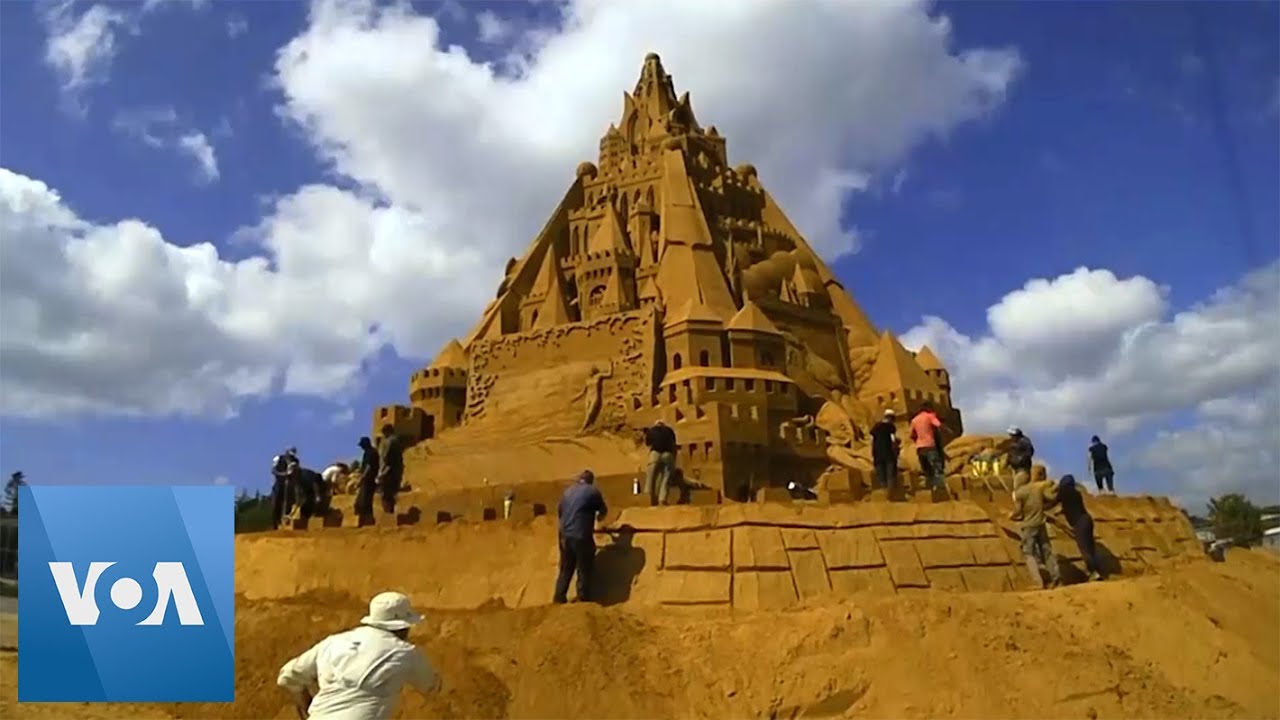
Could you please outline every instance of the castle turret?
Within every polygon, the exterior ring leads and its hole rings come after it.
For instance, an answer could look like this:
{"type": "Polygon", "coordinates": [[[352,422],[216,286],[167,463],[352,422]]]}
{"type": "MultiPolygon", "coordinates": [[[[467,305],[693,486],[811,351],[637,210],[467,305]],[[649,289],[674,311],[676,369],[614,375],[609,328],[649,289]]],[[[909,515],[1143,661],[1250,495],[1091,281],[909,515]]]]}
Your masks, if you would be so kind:
{"type": "Polygon", "coordinates": [[[935,382],[946,397],[946,404],[950,406],[950,393],[951,387],[949,373],[935,353],[925,344],[915,355],[916,362],[926,374],[935,382]]]}
{"type": "Polygon", "coordinates": [[[449,428],[461,425],[466,406],[467,372],[467,354],[455,338],[449,342],[430,365],[412,374],[410,385],[410,398],[413,406],[425,413],[424,428],[421,439],[428,439],[449,428]]]}
{"type": "Polygon", "coordinates": [[[630,310],[638,307],[635,279],[636,259],[626,238],[622,224],[611,202],[606,202],[603,220],[588,240],[585,254],[577,266],[577,284],[581,316],[584,321],[602,316],[630,310]]]}
{"type": "Polygon", "coordinates": [[[690,298],[666,318],[663,332],[666,350],[667,370],[672,371],[688,366],[721,367],[726,365],[722,341],[724,329],[723,321],[705,305],[690,298]]]}
{"type": "Polygon", "coordinates": [[[731,365],[736,368],[766,369],[779,370],[785,358],[785,342],[783,336],[758,306],[747,299],[742,308],[731,318],[726,327],[731,353],[731,365]]]}
{"type": "Polygon", "coordinates": [[[869,377],[859,390],[860,399],[872,403],[876,408],[893,409],[901,417],[907,417],[917,412],[926,400],[940,406],[945,403],[942,391],[892,333],[886,331],[881,335],[876,358],[869,377]]]}

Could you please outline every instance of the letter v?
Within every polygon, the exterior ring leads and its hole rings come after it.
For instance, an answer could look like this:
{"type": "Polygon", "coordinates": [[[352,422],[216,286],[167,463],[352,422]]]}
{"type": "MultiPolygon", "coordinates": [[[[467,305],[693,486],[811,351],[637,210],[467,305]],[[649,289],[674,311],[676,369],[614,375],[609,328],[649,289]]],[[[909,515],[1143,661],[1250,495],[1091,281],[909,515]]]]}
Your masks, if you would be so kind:
{"type": "Polygon", "coordinates": [[[71,625],[95,625],[99,615],[94,593],[97,581],[103,572],[116,563],[112,562],[90,562],[83,592],[79,589],[72,564],[68,562],[49,562],[50,570],[69,621],[71,625]]]}

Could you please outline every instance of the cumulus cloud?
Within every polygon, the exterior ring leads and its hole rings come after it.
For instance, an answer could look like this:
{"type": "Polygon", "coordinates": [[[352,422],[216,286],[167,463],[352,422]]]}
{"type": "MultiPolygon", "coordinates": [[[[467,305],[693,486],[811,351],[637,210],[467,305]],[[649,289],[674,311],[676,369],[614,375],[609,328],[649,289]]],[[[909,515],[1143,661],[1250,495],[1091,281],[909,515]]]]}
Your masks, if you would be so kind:
{"type": "Polygon", "coordinates": [[[477,33],[478,38],[481,42],[491,44],[505,41],[515,30],[514,25],[491,11],[484,11],[476,15],[477,33]]]}
{"type": "MultiPolygon", "coordinates": [[[[87,414],[228,416],[245,400],[278,392],[338,397],[357,389],[362,363],[396,333],[413,336],[413,318],[456,333],[459,309],[448,300],[467,280],[441,271],[421,218],[329,187],[312,185],[278,201],[263,225],[242,232],[242,242],[260,244],[262,255],[230,263],[209,243],[181,246],[167,241],[156,229],[135,218],[103,226],[82,220],[45,184],[0,168],[0,382],[0,407],[6,415],[46,418],[87,414]],[[436,288],[443,298],[423,312],[423,288],[436,288]],[[381,314],[397,305],[416,308],[382,323],[381,314]]],[[[466,259],[455,259],[448,269],[466,269],[466,259]]]]}
{"type": "Polygon", "coordinates": [[[287,116],[304,128],[332,167],[396,202],[425,212],[456,237],[479,241],[498,263],[521,250],[559,198],[577,162],[595,157],[603,130],[621,115],[621,91],[634,85],[642,57],[651,50],[660,53],[680,90],[689,90],[700,122],[715,125],[728,139],[731,158],[756,164],[763,180],[821,252],[833,256],[856,249],[857,235],[841,226],[841,209],[850,191],[865,189],[868,175],[897,166],[913,147],[999,106],[1020,68],[1019,56],[1012,50],[980,48],[953,52],[950,24],[920,3],[785,3],[746,1],[713,8],[701,3],[567,3],[559,32],[524,34],[513,42],[528,49],[511,74],[473,61],[458,47],[443,47],[436,19],[403,9],[351,1],[314,3],[307,29],[280,51],[275,66],[287,116]],[[493,199],[502,201],[504,213],[489,212],[493,199]]]}
{"type": "Polygon", "coordinates": [[[1259,504],[1280,504],[1280,382],[1273,382],[1263,387],[1260,392],[1214,399],[1201,404],[1196,413],[1196,421],[1188,427],[1176,430],[1161,431],[1141,453],[1138,462],[1139,466],[1166,476],[1183,505],[1196,511],[1206,498],[1230,492],[1243,493],[1259,504]]]}
{"type": "Polygon", "coordinates": [[[1143,469],[1156,470],[1187,498],[1238,485],[1256,492],[1276,487],[1280,389],[1280,262],[1271,262],[1184,311],[1169,316],[1165,289],[1145,277],[1119,278],[1109,271],[1083,269],[1049,280],[1034,280],[1005,296],[988,310],[988,332],[973,338],[959,332],[938,317],[928,317],[902,336],[906,346],[930,345],[950,367],[957,406],[965,409],[966,430],[995,432],[1012,422],[1044,432],[1068,429],[1115,434],[1169,421],[1173,412],[1194,411],[1194,426],[1160,433],[1153,444],[1141,453],[1143,469]]]}
{"type": "Polygon", "coordinates": [[[225,415],[246,400],[280,391],[330,396],[358,388],[363,364],[388,345],[404,356],[427,357],[474,322],[496,287],[507,257],[522,253],[572,180],[576,162],[596,158],[598,137],[621,112],[621,91],[634,85],[645,52],[660,51],[681,90],[691,90],[699,119],[726,134],[733,162],[751,161],[794,219],[829,256],[853,250],[857,238],[840,226],[840,206],[874,174],[894,172],[914,147],[998,108],[1021,66],[1016,51],[987,48],[954,49],[949,23],[924,4],[740,2],[714,11],[699,3],[571,3],[556,29],[522,30],[511,42],[520,55],[501,71],[443,43],[436,19],[405,6],[345,0],[315,3],[303,32],[279,50],[274,70],[284,118],[299,127],[348,190],[313,184],[274,200],[263,219],[234,238],[253,255],[231,263],[211,244],[164,236],[141,219],[99,224],[86,221],[43,182],[10,172],[0,173],[0,310],[2,317],[0,403],[5,413],[43,417],[91,413],[225,415]]]}
{"type": "Polygon", "coordinates": [[[158,149],[171,149],[191,159],[194,165],[196,181],[205,184],[215,181],[221,176],[215,150],[205,133],[183,127],[174,108],[165,108],[129,111],[118,114],[113,124],[117,130],[158,149]]]}

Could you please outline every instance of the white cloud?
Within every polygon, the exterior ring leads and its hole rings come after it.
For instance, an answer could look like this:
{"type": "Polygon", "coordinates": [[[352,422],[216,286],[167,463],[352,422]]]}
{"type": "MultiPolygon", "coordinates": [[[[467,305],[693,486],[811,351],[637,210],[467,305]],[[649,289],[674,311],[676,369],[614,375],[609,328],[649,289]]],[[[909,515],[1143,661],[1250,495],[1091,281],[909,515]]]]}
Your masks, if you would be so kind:
{"type": "Polygon", "coordinates": [[[511,36],[515,29],[513,24],[490,11],[485,10],[476,16],[478,38],[482,43],[493,44],[501,42],[511,36]]]}
{"type": "Polygon", "coordinates": [[[521,254],[571,182],[576,162],[596,157],[598,137],[621,112],[621,90],[633,86],[646,51],[661,52],[680,90],[691,90],[698,118],[728,136],[731,161],[756,163],[763,180],[822,251],[833,255],[856,248],[856,237],[840,227],[840,212],[849,192],[864,190],[871,176],[894,172],[914,147],[997,108],[1020,67],[1016,52],[983,48],[954,51],[949,24],[923,4],[742,2],[714,11],[699,3],[580,3],[568,6],[562,32],[523,31],[514,46],[529,49],[510,76],[473,61],[459,48],[442,46],[436,21],[401,4],[381,7],[348,0],[317,3],[302,34],[280,50],[275,66],[284,115],[302,128],[337,177],[354,180],[357,192],[313,184],[275,200],[264,220],[236,236],[260,255],[230,263],[210,244],[165,237],[140,219],[102,225],[82,221],[49,187],[19,174],[0,173],[0,261],[3,324],[0,406],[6,414],[45,416],[85,414],[226,414],[245,400],[278,391],[333,396],[358,388],[362,365],[387,344],[405,356],[427,357],[474,322],[493,293],[507,257],[521,254]]]}
{"type": "Polygon", "coordinates": [[[224,476],[216,476],[212,482],[212,484],[222,486],[229,485],[230,481],[228,477],[224,476]]]}
{"type": "Polygon", "coordinates": [[[190,158],[194,163],[196,181],[205,184],[215,181],[221,176],[215,150],[205,133],[194,130],[186,129],[173,108],[169,107],[123,112],[117,115],[113,123],[116,130],[139,140],[156,149],[168,148],[190,158]]]}
{"type": "Polygon", "coordinates": [[[200,179],[204,182],[211,182],[219,179],[219,170],[214,150],[208,139],[203,133],[193,131],[182,135],[178,140],[178,146],[185,153],[189,155],[196,161],[200,179]]]}
{"type": "Polygon", "coordinates": [[[1202,512],[1204,499],[1231,492],[1243,493],[1258,504],[1280,504],[1280,382],[1272,382],[1259,393],[1214,399],[1200,405],[1194,425],[1184,429],[1160,432],[1139,458],[1140,466],[1163,475],[1170,483],[1179,499],[1193,511],[1202,512]]]}
{"type": "Polygon", "coordinates": [[[74,92],[104,80],[118,49],[117,33],[128,28],[130,21],[128,13],[104,4],[95,4],[79,14],[73,13],[71,0],[44,4],[41,15],[47,32],[45,60],[58,74],[65,89],[74,92]]]}
{"type": "Polygon", "coordinates": [[[120,50],[122,33],[137,34],[139,17],[159,8],[180,5],[201,9],[208,5],[208,0],[146,0],[142,4],[118,3],[92,3],[80,13],[74,10],[75,0],[42,0],[37,10],[46,32],[45,61],[59,77],[68,100],[78,104],[81,92],[91,86],[105,82],[109,75],[111,64],[120,50]]]}
{"type": "Polygon", "coordinates": [[[1014,422],[1034,433],[1070,429],[1116,434],[1170,422],[1172,412],[1196,410],[1197,422],[1192,429],[1162,432],[1143,456],[1143,467],[1157,470],[1185,497],[1203,497],[1208,491],[1240,484],[1256,491],[1278,479],[1280,374],[1280,261],[1249,273],[1196,306],[1168,317],[1166,290],[1143,276],[1120,279],[1108,271],[1081,269],[1051,280],[1035,280],[1008,294],[987,311],[989,330],[979,337],[968,337],[934,316],[904,334],[903,343],[912,348],[929,343],[950,368],[956,404],[965,410],[966,429],[972,432],[996,431],[1014,422]]]}
{"type": "Polygon", "coordinates": [[[232,13],[227,21],[226,28],[228,36],[234,39],[246,33],[249,28],[247,19],[243,16],[237,13],[232,13]]]}
{"type": "Polygon", "coordinates": [[[350,407],[346,407],[332,413],[329,418],[331,424],[337,426],[347,425],[353,422],[355,415],[354,409],[350,407]]]}
{"type": "Polygon", "coordinates": [[[999,105],[1020,66],[1016,52],[980,48],[953,53],[949,22],[928,16],[925,4],[741,2],[713,8],[701,3],[573,3],[566,6],[563,32],[539,35],[513,78],[471,61],[460,48],[443,48],[435,19],[360,1],[315,3],[307,29],[280,52],[275,65],[287,115],[305,128],[324,157],[341,173],[433,218],[451,235],[489,248],[497,268],[507,256],[521,252],[567,185],[576,162],[595,157],[603,130],[621,115],[620,91],[633,86],[646,51],[660,52],[680,91],[689,90],[700,122],[716,125],[728,139],[732,162],[751,161],[797,223],[826,255],[855,250],[858,239],[839,222],[847,191],[865,188],[867,175],[896,167],[913,147],[999,105]],[[504,213],[489,212],[494,198],[502,198],[504,213]]]}
{"type": "Polygon", "coordinates": [[[426,222],[402,209],[381,206],[332,188],[312,185],[278,201],[262,226],[244,232],[243,242],[262,243],[266,255],[229,263],[208,243],[180,246],[166,241],[157,230],[136,219],[100,226],[78,218],[53,191],[41,183],[0,168],[0,356],[0,409],[9,416],[50,417],[88,414],[228,416],[243,400],[278,392],[329,396],[354,390],[363,361],[396,334],[410,339],[420,332],[458,331],[459,307],[450,300],[469,281],[465,256],[443,266],[425,235],[426,222]],[[398,315],[387,311],[422,293],[423,286],[441,293],[440,300],[398,315]]]}

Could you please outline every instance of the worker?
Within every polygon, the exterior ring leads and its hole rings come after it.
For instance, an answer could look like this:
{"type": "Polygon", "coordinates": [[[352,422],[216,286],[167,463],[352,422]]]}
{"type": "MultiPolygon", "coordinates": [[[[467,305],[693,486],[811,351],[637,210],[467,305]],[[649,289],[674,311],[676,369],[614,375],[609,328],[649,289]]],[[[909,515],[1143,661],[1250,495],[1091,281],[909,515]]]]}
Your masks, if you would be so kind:
{"type": "Polygon", "coordinates": [[[1114,487],[1114,470],[1109,457],[1108,446],[1101,441],[1097,435],[1091,437],[1091,442],[1088,449],[1088,467],[1090,474],[1094,477],[1099,493],[1115,494],[1114,487]]]}
{"type": "Polygon", "coordinates": [[[932,402],[925,400],[920,410],[910,421],[911,436],[915,444],[918,458],[927,487],[931,489],[942,487],[944,483],[945,467],[945,459],[942,453],[941,423],[935,412],[932,402]]]}
{"type": "Polygon", "coordinates": [[[362,455],[359,461],[360,477],[353,508],[358,518],[364,521],[371,521],[373,516],[373,498],[375,494],[380,465],[379,453],[368,436],[364,436],[359,439],[358,444],[362,451],[362,455]]]}
{"type": "Polygon", "coordinates": [[[1089,580],[1094,581],[1103,579],[1094,536],[1094,523],[1092,517],[1086,510],[1083,495],[1076,485],[1074,475],[1068,474],[1062,477],[1057,488],[1057,494],[1061,510],[1064,518],[1072,529],[1078,547],[1081,553],[1089,580]]]}
{"type": "Polygon", "coordinates": [[[1047,569],[1050,580],[1050,587],[1057,587],[1060,583],[1059,565],[1048,538],[1046,510],[1057,501],[1056,485],[1050,481],[1031,481],[1029,474],[1020,473],[1017,477],[1013,498],[1014,509],[1009,518],[1020,523],[1021,549],[1027,566],[1036,585],[1041,588],[1045,587],[1041,568],[1047,569]]]}
{"type": "Polygon", "coordinates": [[[673,430],[659,418],[652,426],[644,431],[644,441],[650,452],[650,459],[646,475],[645,491],[649,496],[651,506],[665,505],[675,467],[676,436],[673,430]]]}
{"type": "Polygon", "coordinates": [[[381,495],[381,502],[383,511],[389,514],[395,513],[396,498],[400,490],[403,477],[403,451],[400,439],[391,424],[384,424],[381,429],[382,437],[379,458],[378,481],[378,488],[381,495]]]}
{"type": "Polygon", "coordinates": [[[576,572],[577,578],[577,600],[581,602],[591,600],[591,587],[596,548],[594,538],[595,523],[607,515],[608,509],[601,492],[594,484],[595,474],[589,469],[581,472],[573,484],[564,493],[558,505],[559,531],[558,535],[559,555],[559,571],[554,591],[553,601],[558,604],[566,603],[569,584],[576,572]]]}
{"type": "Polygon", "coordinates": [[[277,684],[292,692],[301,717],[311,720],[387,720],[394,717],[402,687],[407,683],[424,694],[437,690],[441,684],[426,656],[407,640],[410,627],[422,621],[422,616],[414,612],[407,597],[399,592],[382,592],[370,600],[368,613],[357,628],[329,636],[283,666],[278,675],[277,684]],[[311,698],[311,686],[318,686],[318,692],[311,698]]]}
{"type": "Polygon", "coordinates": [[[285,454],[273,456],[271,469],[273,479],[271,492],[272,512],[272,529],[278,529],[284,518],[289,516],[291,512],[293,499],[289,473],[289,463],[285,454]]]}
{"type": "Polygon", "coordinates": [[[1015,490],[1030,479],[1035,449],[1032,443],[1019,427],[1013,426],[1008,429],[1007,452],[1007,464],[1014,474],[1014,486],[1015,490]],[[1020,482],[1020,476],[1024,476],[1020,482]]]}
{"type": "Polygon", "coordinates": [[[896,486],[898,457],[900,450],[900,442],[896,434],[896,415],[894,409],[890,408],[884,410],[882,418],[870,430],[874,471],[877,486],[888,490],[896,486]]]}

